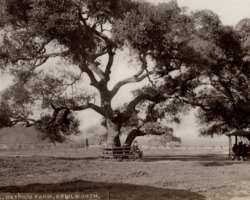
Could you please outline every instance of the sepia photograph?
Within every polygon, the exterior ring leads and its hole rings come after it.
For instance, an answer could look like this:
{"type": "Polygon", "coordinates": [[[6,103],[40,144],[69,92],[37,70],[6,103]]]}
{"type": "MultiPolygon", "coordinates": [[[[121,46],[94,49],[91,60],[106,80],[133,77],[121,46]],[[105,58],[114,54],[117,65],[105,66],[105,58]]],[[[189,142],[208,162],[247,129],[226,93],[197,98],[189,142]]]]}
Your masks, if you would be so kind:
{"type": "Polygon", "coordinates": [[[250,200],[250,107],[250,0],[0,0],[0,200],[170,200],[250,200]]]}

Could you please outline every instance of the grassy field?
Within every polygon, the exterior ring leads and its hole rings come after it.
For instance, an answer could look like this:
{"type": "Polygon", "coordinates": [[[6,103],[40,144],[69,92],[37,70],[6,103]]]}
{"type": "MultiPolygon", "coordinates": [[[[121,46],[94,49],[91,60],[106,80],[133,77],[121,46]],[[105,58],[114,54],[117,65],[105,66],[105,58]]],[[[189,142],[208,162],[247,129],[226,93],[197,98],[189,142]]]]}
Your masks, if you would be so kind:
{"type": "Polygon", "coordinates": [[[101,160],[97,159],[97,155],[101,150],[71,149],[58,149],[48,150],[44,149],[42,150],[0,151],[0,192],[20,193],[35,192],[42,193],[75,192],[86,192],[86,193],[99,191],[108,193],[108,199],[191,199],[203,200],[208,199],[230,199],[234,197],[250,197],[250,192],[248,189],[250,186],[249,161],[235,161],[229,160],[228,156],[220,151],[204,150],[177,151],[173,152],[170,150],[150,150],[144,151],[144,162],[119,162],[108,160],[101,160]]]}

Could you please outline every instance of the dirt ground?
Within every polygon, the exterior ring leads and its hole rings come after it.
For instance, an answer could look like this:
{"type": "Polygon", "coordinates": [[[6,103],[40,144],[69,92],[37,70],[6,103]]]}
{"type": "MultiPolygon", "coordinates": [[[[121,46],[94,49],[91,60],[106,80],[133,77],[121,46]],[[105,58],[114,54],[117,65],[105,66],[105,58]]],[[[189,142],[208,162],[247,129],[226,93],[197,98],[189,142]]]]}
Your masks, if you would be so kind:
{"type": "Polygon", "coordinates": [[[109,193],[109,199],[193,199],[201,200],[210,199],[230,199],[240,197],[250,197],[250,172],[249,174],[250,161],[235,161],[229,160],[228,156],[219,151],[180,151],[172,152],[164,150],[150,150],[144,152],[144,162],[120,162],[108,160],[99,160],[95,150],[77,150],[71,149],[61,153],[57,153],[50,150],[37,151],[0,152],[0,193],[25,193],[32,192],[45,193],[68,192],[78,192],[83,191],[91,192],[100,191],[109,193]]]}

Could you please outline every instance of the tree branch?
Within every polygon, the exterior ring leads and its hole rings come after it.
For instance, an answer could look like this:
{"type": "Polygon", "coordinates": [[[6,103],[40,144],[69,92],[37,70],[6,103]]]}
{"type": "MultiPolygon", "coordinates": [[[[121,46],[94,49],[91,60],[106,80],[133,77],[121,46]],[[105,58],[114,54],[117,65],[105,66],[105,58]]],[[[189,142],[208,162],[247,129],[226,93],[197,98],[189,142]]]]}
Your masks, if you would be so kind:
{"type": "Polygon", "coordinates": [[[147,134],[138,129],[133,129],[131,130],[130,130],[125,141],[123,146],[127,146],[130,147],[135,138],[139,136],[143,136],[147,134]]]}
{"type": "Polygon", "coordinates": [[[84,72],[80,72],[80,73],[79,77],[74,77],[74,80],[70,83],[63,84],[63,86],[66,86],[65,90],[64,91],[68,88],[67,87],[72,86],[78,81],[82,78],[82,73],[84,72]]]}
{"type": "Polygon", "coordinates": [[[30,127],[38,124],[38,123],[42,123],[42,121],[40,120],[26,119],[26,127],[30,127]],[[29,123],[29,121],[32,121],[34,123],[29,123]]]}
{"type": "MultiPolygon", "coordinates": [[[[227,87],[227,84],[221,80],[221,76],[218,75],[219,81],[221,85],[222,85],[226,92],[229,96],[233,103],[233,106],[235,101],[231,91],[229,87],[227,87]]],[[[231,81],[227,82],[230,83],[230,82],[231,81]]]]}
{"type": "Polygon", "coordinates": [[[142,93],[130,102],[127,107],[127,111],[130,112],[134,111],[137,104],[139,104],[141,101],[146,100],[157,103],[161,103],[159,102],[164,101],[168,98],[172,98],[171,96],[161,95],[154,95],[154,96],[143,93],[142,93]]]}
{"type": "Polygon", "coordinates": [[[90,103],[86,103],[85,105],[75,106],[71,109],[74,111],[81,111],[87,109],[92,109],[103,116],[105,116],[105,111],[100,107],[94,104],[90,103]]]}
{"type": "Polygon", "coordinates": [[[87,21],[86,23],[86,19],[83,18],[80,7],[77,7],[78,11],[78,15],[80,20],[83,24],[84,26],[90,30],[96,35],[103,40],[108,44],[109,43],[111,43],[109,39],[106,35],[101,32],[101,33],[96,30],[95,27],[92,27],[88,26],[87,21]]]}
{"type": "Polygon", "coordinates": [[[43,58],[47,58],[60,56],[67,53],[69,51],[64,51],[62,52],[54,53],[41,55],[37,57],[38,59],[43,58]]]}
{"type": "Polygon", "coordinates": [[[89,84],[91,85],[98,89],[99,89],[98,86],[98,82],[95,77],[92,71],[86,66],[82,64],[82,65],[79,66],[80,69],[87,74],[90,79],[91,83],[89,84]]]}
{"type": "Polygon", "coordinates": [[[210,107],[197,102],[191,102],[186,100],[182,98],[176,97],[178,99],[183,102],[193,106],[197,106],[201,108],[201,109],[205,111],[209,111],[212,109],[210,107]]]}
{"type": "MultiPolygon", "coordinates": [[[[45,59],[45,62],[48,58],[60,56],[68,52],[69,51],[65,51],[63,52],[54,53],[48,54],[40,55],[35,58],[38,59],[45,59]]],[[[32,57],[25,57],[21,56],[21,57],[14,59],[12,59],[13,63],[15,61],[21,60],[26,61],[31,61],[35,59],[32,57]]],[[[43,60],[42,63],[43,65],[43,60]]]]}
{"type": "Polygon", "coordinates": [[[105,73],[105,77],[107,83],[110,79],[111,68],[113,64],[114,59],[114,55],[116,55],[112,52],[112,48],[109,48],[108,51],[109,59],[108,57],[108,62],[106,66],[105,73]]]}
{"type": "Polygon", "coordinates": [[[138,77],[144,69],[142,71],[142,69],[133,76],[129,78],[123,80],[119,82],[115,85],[111,91],[111,95],[114,96],[116,95],[120,88],[124,85],[129,83],[133,83],[142,81],[142,80],[150,75],[151,75],[155,72],[151,71],[149,71],[149,72],[139,77],[138,77]]]}
{"type": "Polygon", "coordinates": [[[92,63],[89,65],[89,69],[96,73],[100,78],[101,80],[105,78],[105,75],[103,71],[98,67],[98,63],[92,63]]]}

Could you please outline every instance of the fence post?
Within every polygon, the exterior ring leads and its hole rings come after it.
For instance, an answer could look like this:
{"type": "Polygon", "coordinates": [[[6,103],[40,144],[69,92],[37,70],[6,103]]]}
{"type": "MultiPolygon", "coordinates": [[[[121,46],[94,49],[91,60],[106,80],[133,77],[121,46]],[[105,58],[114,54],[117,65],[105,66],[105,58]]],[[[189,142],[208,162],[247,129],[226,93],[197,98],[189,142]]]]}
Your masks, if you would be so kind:
{"type": "Polygon", "coordinates": [[[88,138],[86,138],[86,148],[88,151],[89,145],[88,138]]]}

